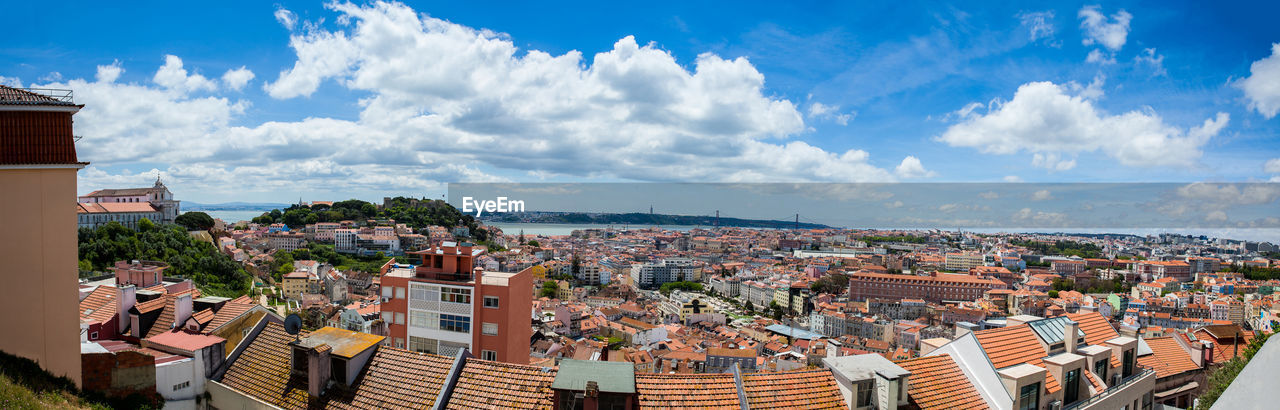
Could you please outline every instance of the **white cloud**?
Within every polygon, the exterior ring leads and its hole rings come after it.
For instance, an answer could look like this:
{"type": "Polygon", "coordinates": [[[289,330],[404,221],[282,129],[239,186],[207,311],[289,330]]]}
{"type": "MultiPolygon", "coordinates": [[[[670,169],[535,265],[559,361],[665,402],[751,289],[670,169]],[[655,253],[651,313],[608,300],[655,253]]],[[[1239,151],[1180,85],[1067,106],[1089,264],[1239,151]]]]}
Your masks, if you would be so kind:
{"type": "Polygon", "coordinates": [[[1043,168],[1053,171],[1064,171],[1072,169],[1076,166],[1076,161],[1074,158],[1068,159],[1061,158],[1058,153],[1051,153],[1045,154],[1037,153],[1033,155],[1032,166],[1043,168]]]}
{"type": "Polygon", "coordinates": [[[109,65],[101,65],[97,66],[96,75],[96,80],[101,83],[110,83],[115,82],[123,71],[124,71],[119,61],[117,60],[109,65]]]}
{"type": "Polygon", "coordinates": [[[1055,16],[1054,11],[1049,11],[1021,13],[1017,16],[1020,20],[1022,26],[1028,30],[1030,36],[1030,40],[1034,42],[1039,39],[1052,39],[1055,33],[1055,27],[1053,23],[1055,16]]]}
{"type": "Polygon", "coordinates": [[[831,120],[841,125],[847,125],[850,120],[856,117],[856,111],[845,113],[840,112],[840,107],[837,105],[828,105],[817,102],[810,103],[808,111],[808,118],[814,118],[831,120]]]}
{"type": "Polygon", "coordinates": [[[935,172],[925,169],[919,159],[913,156],[906,156],[895,169],[895,173],[898,177],[906,179],[921,178],[926,178],[936,176],[935,172]]]}
{"type": "Polygon", "coordinates": [[[1124,10],[1120,10],[1108,18],[1100,10],[1100,5],[1084,6],[1078,13],[1085,36],[1081,43],[1087,46],[1097,43],[1114,52],[1120,50],[1126,42],[1132,15],[1124,10]]]}
{"type": "Polygon", "coordinates": [[[1030,199],[1034,201],[1042,201],[1046,200],[1053,199],[1052,194],[1049,190],[1038,190],[1032,194],[1030,199]]]}
{"type": "Polygon", "coordinates": [[[1213,211],[1207,214],[1205,218],[1206,221],[1219,222],[1224,222],[1228,219],[1227,215],[1224,211],[1218,210],[1220,211],[1213,211]]]}
{"type": "Polygon", "coordinates": [[[1275,158],[1265,162],[1263,168],[1265,173],[1274,174],[1280,174],[1280,158],[1275,158]]]}
{"type": "Polygon", "coordinates": [[[243,66],[239,67],[241,68],[229,70],[222,75],[221,79],[227,87],[233,90],[241,90],[245,86],[255,77],[255,74],[250,70],[243,66]]]}
{"type": "Polygon", "coordinates": [[[992,200],[997,199],[999,198],[999,194],[993,191],[986,191],[988,192],[983,192],[979,194],[979,197],[983,199],[992,200]]]}
{"type": "Polygon", "coordinates": [[[165,64],[159,68],[153,78],[155,83],[164,87],[184,94],[193,91],[212,91],[216,89],[216,83],[199,74],[188,74],[187,70],[184,68],[182,60],[178,57],[173,55],[165,55],[165,64]]]}
{"type": "Polygon", "coordinates": [[[0,85],[2,85],[17,88],[23,88],[23,84],[20,78],[16,77],[12,77],[0,76],[0,85]]]}
{"type": "Polygon", "coordinates": [[[283,8],[279,8],[274,12],[274,16],[277,21],[288,30],[293,30],[297,22],[297,18],[295,14],[289,10],[283,8]]]}
{"type": "Polygon", "coordinates": [[[54,71],[47,74],[38,78],[39,82],[44,82],[61,81],[63,78],[62,73],[54,71]]]}
{"type": "MultiPolygon", "coordinates": [[[[403,192],[447,181],[494,181],[531,172],[569,177],[654,181],[895,181],[898,170],[871,166],[869,153],[855,149],[837,153],[789,138],[805,130],[804,116],[793,102],[768,95],[763,76],[746,58],[726,59],[708,52],[683,65],[655,44],[639,44],[631,36],[618,40],[612,49],[588,57],[574,50],[557,57],[538,50],[518,50],[507,36],[428,17],[400,4],[376,3],[366,6],[330,4],[344,23],[332,31],[311,22],[290,37],[297,61],[263,86],[275,99],[308,96],[327,80],[364,95],[354,119],[308,118],[296,121],[231,126],[250,104],[218,95],[237,85],[224,75],[222,89],[170,56],[152,84],[118,83],[120,63],[99,67],[99,81],[72,80],[64,83],[86,107],[77,116],[77,131],[86,134],[81,155],[98,169],[86,181],[124,175],[120,168],[135,163],[170,163],[164,171],[195,186],[236,189],[339,191],[348,187],[403,192]]],[[[930,175],[917,160],[904,160],[898,167],[907,175],[930,175]]]]}
{"type": "Polygon", "coordinates": [[[1090,83],[1086,86],[1081,86],[1077,83],[1073,81],[1067,84],[1070,89],[1079,96],[1088,100],[1097,100],[1102,98],[1105,94],[1103,87],[1105,83],[1105,77],[1102,73],[1098,73],[1090,83]]]}
{"type": "Polygon", "coordinates": [[[1101,151],[1124,165],[1138,167],[1165,166],[1187,166],[1195,164],[1202,154],[1201,148],[1229,122],[1229,115],[1222,112],[1198,125],[1185,130],[1166,124],[1160,116],[1149,109],[1116,115],[1109,115],[1097,109],[1089,99],[1068,94],[1065,88],[1049,82],[1035,82],[1020,86],[1011,101],[997,103],[984,114],[969,112],[962,122],[951,126],[937,139],[953,146],[974,147],[987,154],[1011,154],[1022,151],[1038,154],[1072,154],[1101,151]]]}
{"type": "Polygon", "coordinates": [[[1020,177],[1015,175],[1014,175],[1009,175],[1002,178],[1004,182],[1013,183],[1020,183],[1025,181],[1020,177]]]}
{"type": "Polygon", "coordinates": [[[1250,67],[1250,76],[1235,82],[1234,86],[1242,90],[1248,103],[1248,108],[1255,111],[1269,119],[1275,117],[1280,111],[1280,43],[1274,43],[1272,47],[1272,53],[1269,57],[1253,62],[1250,67]]]}
{"type": "Polygon", "coordinates": [[[1164,56],[1156,54],[1156,50],[1153,48],[1145,48],[1144,51],[1134,58],[1134,62],[1136,66],[1147,66],[1151,69],[1153,77],[1166,75],[1167,72],[1163,65],[1164,56]]]}
{"type": "Polygon", "coordinates": [[[1090,63],[1094,63],[1102,65],[1116,64],[1116,60],[1112,54],[1105,53],[1099,49],[1094,49],[1087,55],[1086,62],[1090,63]]]}
{"type": "Polygon", "coordinates": [[[903,202],[899,200],[896,201],[892,202],[887,202],[884,204],[886,208],[893,209],[899,208],[905,205],[904,204],[903,202]]]}

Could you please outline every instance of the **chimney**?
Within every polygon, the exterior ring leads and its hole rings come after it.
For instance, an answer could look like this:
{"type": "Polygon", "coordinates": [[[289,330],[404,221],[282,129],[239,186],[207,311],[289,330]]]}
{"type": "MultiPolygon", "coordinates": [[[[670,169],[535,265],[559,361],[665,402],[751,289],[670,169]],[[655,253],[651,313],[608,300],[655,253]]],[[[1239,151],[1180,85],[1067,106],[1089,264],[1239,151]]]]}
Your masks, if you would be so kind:
{"type": "Polygon", "coordinates": [[[1068,321],[1064,326],[1065,351],[1072,354],[1076,353],[1078,340],[1078,330],[1079,326],[1078,322],[1072,321],[1068,321]]]}
{"type": "Polygon", "coordinates": [[[1203,351],[1203,356],[1204,366],[1207,367],[1213,364],[1214,356],[1215,345],[1213,341],[1203,341],[1204,348],[1203,351]]]}
{"type": "Polygon", "coordinates": [[[125,331],[129,326],[131,319],[129,312],[136,303],[136,287],[130,285],[117,288],[117,304],[118,312],[117,316],[118,334],[123,335],[125,331]]]}
{"type": "Polygon", "coordinates": [[[175,322],[173,325],[174,329],[182,327],[185,322],[191,317],[193,305],[192,296],[191,292],[178,296],[174,302],[175,304],[175,322]]]}

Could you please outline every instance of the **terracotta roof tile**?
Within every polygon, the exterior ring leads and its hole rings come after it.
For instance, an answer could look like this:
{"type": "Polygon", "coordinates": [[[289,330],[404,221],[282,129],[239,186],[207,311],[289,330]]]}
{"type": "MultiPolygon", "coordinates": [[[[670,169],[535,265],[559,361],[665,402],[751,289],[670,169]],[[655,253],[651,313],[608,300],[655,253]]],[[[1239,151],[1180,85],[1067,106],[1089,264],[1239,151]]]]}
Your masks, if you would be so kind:
{"type": "Polygon", "coordinates": [[[205,329],[214,330],[239,317],[246,312],[254,308],[257,304],[234,303],[234,300],[226,303],[215,313],[205,329]]]}
{"type": "Polygon", "coordinates": [[[1150,368],[1156,371],[1157,377],[1161,378],[1189,371],[1200,369],[1191,359],[1188,353],[1171,337],[1145,338],[1144,340],[1154,353],[1138,357],[1138,363],[1144,367],[1150,368]]]}
{"type": "Polygon", "coordinates": [[[908,385],[908,395],[921,409],[987,409],[989,406],[949,355],[945,354],[923,357],[897,362],[898,365],[911,372],[908,385]]]}
{"type": "Polygon", "coordinates": [[[698,408],[705,409],[740,409],[741,407],[733,374],[717,374],[676,375],[662,374],[636,374],[636,389],[641,409],[698,408]]]}
{"type": "Polygon", "coordinates": [[[424,354],[382,346],[377,350],[351,388],[345,390],[332,388],[316,402],[309,402],[305,378],[291,375],[290,366],[291,347],[287,344],[295,338],[286,333],[282,325],[273,322],[268,324],[259,335],[228,369],[221,382],[236,390],[278,407],[293,409],[309,408],[411,408],[430,407],[438,394],[444,378],[452,364],[452,359],[443,356],[424,354]]]}
{"type": "MultiPolygon", "coordinates": [[[[997,370],[1023,363],[1045,368],[1042,359],[1047,356],[1041,346],[1038,338],[1029,325],[1020,325],[1011,327],[984,330],[973,333],[997,370]]],[[[1045,389],[1051,394],[1061,389],[1059,383],[1051,373],[1046,373],[1045,389]]]]}
{"type": "Polygon", "coordinates": [[[117,313],[116,300],[117,288],[109,286],[98,286],[83,300],[79,302],[80,318],[96,322],[103,322],[108,321],[114,317],[117,313]]]}
{"type": "Polygon", "coordinates": [[[447,404],[446,408],[456,409],[477,408],[497,408],[548,409],[552,408],[552,392],[550,388],[556,374],[556,370],[542,367],[470,359],[464,366],[447,404]]]}
{"type": "Polygon", "coordinates": [[[845,408],[844,400],[840,395],[834,378],[828,370],[805,371],[770,373],[743,374],[743,386],[751,408],[827,409],[845,408]]]}

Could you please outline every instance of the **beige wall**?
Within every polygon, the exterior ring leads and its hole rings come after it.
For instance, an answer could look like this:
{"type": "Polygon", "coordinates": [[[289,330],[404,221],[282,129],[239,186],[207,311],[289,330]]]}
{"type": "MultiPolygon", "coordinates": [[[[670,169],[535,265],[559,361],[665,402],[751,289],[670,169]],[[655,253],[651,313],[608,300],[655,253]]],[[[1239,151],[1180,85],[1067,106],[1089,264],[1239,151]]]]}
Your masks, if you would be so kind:
{"type": "Polygon", "coordinates": [[[35,360],[53,374],[70,378],[79,386],[81,382],[81,364],[79,352],[79,331],[77,266],[76,167],[63,165],[67,168],[20,168],[0,166],[0,186],[6,191],[0,198],[0,214],[5,218],[0,228],[0,304],[0,346],[0,350],[35,360]]]}

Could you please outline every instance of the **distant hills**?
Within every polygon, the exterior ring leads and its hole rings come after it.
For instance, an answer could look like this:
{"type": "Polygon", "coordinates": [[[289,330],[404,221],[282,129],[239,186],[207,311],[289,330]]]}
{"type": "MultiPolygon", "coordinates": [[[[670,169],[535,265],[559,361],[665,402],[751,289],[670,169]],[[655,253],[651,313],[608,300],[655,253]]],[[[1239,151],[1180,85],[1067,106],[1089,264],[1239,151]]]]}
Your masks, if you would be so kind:
{"type": "Polygon", "coordinates": [[[586,213],[564,212],[525,212],[521,213],[506,213],[486,215],[480,219],[486,222],[565,224],[647,225],[721,226],[726,227],[789,229],[798,227],[802,229],[818,229],[831,228],[826,225],[802,222],[797,225],[794,221],[748,219],[726,217],[696,216],[638,213],[586,213]]]}
{"type": "Polygon", "coordinates": [[[275,203],[231,202],[215,204],[207,204],[183,201],[181,205],[184,211],[254,211],[259,210],[267,212],[273,209],[280,209],[288,207],[291,204],[275,203]]]}

